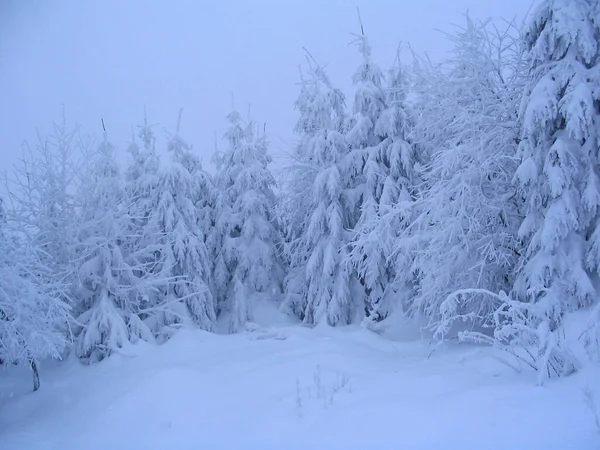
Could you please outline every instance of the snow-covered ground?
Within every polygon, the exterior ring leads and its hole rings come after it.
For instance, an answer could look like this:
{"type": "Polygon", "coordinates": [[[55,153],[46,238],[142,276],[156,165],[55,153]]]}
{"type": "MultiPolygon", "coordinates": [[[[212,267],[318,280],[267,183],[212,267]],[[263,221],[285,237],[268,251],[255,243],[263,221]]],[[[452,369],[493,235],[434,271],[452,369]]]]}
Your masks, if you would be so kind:
{"type": "Polygon", "coordinates": [[[432,354],[427,342],[394,334],[384,337],[359,327],[310,329],[281,321],[275,325],[250,327],[247,332],[236,335],[216,335],[199,331],[182,331],[163,346],[138,345],[95,366],[84,366],[75,361],[42,368],[42,388],[33,394],[29,372],[11,368],[0,374],[0,446],[1,450],[190,449],[537,449],[600,449],[600,434],[584,401],[585,373],[537,387],[534,373],[518,374],[496,360],[489,348],[454,345],[432,354]]]}

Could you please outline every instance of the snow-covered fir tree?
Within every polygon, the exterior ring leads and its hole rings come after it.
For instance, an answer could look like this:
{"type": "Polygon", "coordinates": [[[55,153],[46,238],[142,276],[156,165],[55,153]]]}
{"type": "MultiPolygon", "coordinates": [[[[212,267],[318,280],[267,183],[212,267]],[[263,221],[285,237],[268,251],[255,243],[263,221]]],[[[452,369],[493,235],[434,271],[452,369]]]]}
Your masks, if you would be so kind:
{"type": "Polygon", "coordinates": [[[0,198],[0,361],[7,364],[29,365],[33,372],[35,390],[39,389],[38,361],[48,357],[60,359],[64,350],[69,344],[68,326],[70,320],[69,307],[63,300],[66,287],[60,278],[51,280],[52,270],[43,264],[43,252],[26,236],[20,231],[19,222],[12,223],[19,227],[15,230],[8,226],[3,200],[0,198]]]}
{"type": "Polygon", "coordinates": [[[226,150],[218,155],[217,188],[221,195],[220,207],[216,212],[219,245],[215,267],[215,285],[217,294],[219,317],[228,333],[239,331],[252,316],[253,303],[261,299],[275,300],[281,293],[283,270],[279,255],[279,242],[280,238],[275,216],[274,178],[268,168],[271,159],[267,152],[267,143],[265,134],[259,135],[253,122],[244,123],[239,113],[234,110],[228,116],[229,128],[225,135],[228,145],[226,150]]]}
{"type": "Polygon", "coordinates": [[[599,11],[598,3],[590,0],[543,0],[534,11],[524,37],[530,63],[529,74],[530,80],[526,87],[520,115],[522,129],[519,150],[520,163],[516,179],[526,200],[525,216],[518,232],[524,243],[523,256],[514,290],[515,301],[508,303],[502,337],[524,347],[533,347],[532,359],[542,381],[546,376],[563,375],[576,370],[578,364],[563,340],[562,320],[565,314],[593,302],[596,297],[592,276],[600,266],[600,233],[598,229],[598,207],[600,203],[600,182],[598,178],[598,165],[600,80],[599,11]]]}
{"type": "Polygon", "coordinates": [[[200,160],[194,153],[192,147],[179,135],[180,115],[176,134],[171,137],[167,145],[168,161],[165,167],[156,173],[154,160],[155,155],[149,140],[150,131],[146,126],[142,130],[142,138],[145,142],[146,168],[140,182],[146,177],[145,193],[141,198],[139,213],[145,213],[142,224],[142,236],[146,241],[145,254],[149,256],[148,247],[153,250],[149,269],[155,278],[151,281],[152,293],[149,297],[150,309],[145,312],[146,322],[161,342],[169,337],[175,329],[183,325],[193,325],[205,330],[213,330],[216,314],[211,286],[212,264],[206,242],[211,222],[212,208],[210,204],[213,188],[209,175],[202,169],[200,160]]]}
{"type": "Polygon", "coordinates": [[[403,309],[414,293],[415,278],[412,267],[413,257],[409,243],[412,230],[409,228],[413,220],[413,202],[419,189],[421,180],[419,176],[422,159],[412,141],[414,139],[412,129],[414,120],[407,101],[409,85],[398,55],[396,63],[389,73],[386,90],[387,108],[380,117],[376,125],[376,131],[383,139],[378,149],[387,171],[381,190],[381,196],[379,202],[378,221],[373,230],[378,239],[386,257],[387,272],[383,277],[388,279],[387,287],[379,301],[373,305],[374,310],[373,319],[383,319],[399,307],[403,309]]]}
{"type": "Polygon", "coordinates": [[[132,140],[128,148],[130,160],[125,175],[126,188],[129,192],[129,196],[134,199],[146,196],[156,183],[156,177],[158,173],[160,165],[160,161],[156,151],[156,139],[152,127],[148,122],[147,116],[145,116],[143,125],[139,126],[139,130],[137,136],[142,142],[142,147],[137,142],[135,134],[132,136],[132,140]]]}
{"type": "Polygon", "coordinates": [[[362,160],[357,160],[351,152],[345,136],[346,113],[344,95],[337,89],[333,88],[323,68],[315,64],[311,64],[309,76],[305,79],[296,103],[300,116],[295,129],[299,137],[299,143],[293,153],[294,162],[291,166],[287,186],[288,217],[286,223],[292,226],[287,232],[290,267],[286,282],[284,309],[296,315],[309,325],[325,321],[331,325],[347,324],[364,315],[363,292],[348,256],[349,250],[348,246],[356,220],[361,197],[360,192],[352,188],[359,186],[356,178],[362,174],[362,160]]]}
{"type": "Polygon", "coordinates": [[[380,240],[368,231],[377,220],[383,185],[388,171],[379,149],[383,138],[376,133],[375,128],[382,113],[386,108],[385,92],[382,86],[383,75],[380,69],[372,60],[371,47],[366,36],[362,34],[355,40],[362,58],[361,63],[353,76],[355,91],[353,113],[346,136],[351,151],[361,163],[362,176],[360,214],[355,230],[359,238],[353,242],[350,258],[357,271],[360,282],[364,287],[363,301],[369,310],[380,301],[387,284],[387,276],[386,257],[380,240]]]}
{"type": "Polygon", "coordinates": [[[129,201],[131,225],[136,231],[134,237],[141,240],[148,238],[147,233],[144,229],[148,222],[148,218],[152,211],[153,203],[159,182],[159,176],[160,160],[156,152],[154,133],[145,116],[143,126],[139,127],[138,137],[142,140],[143,147],[139,145],[134,134],[127,149],[129,160],[124,176],[124,188],[129,201]]]}
{"type": "Polygon", "coordinates": [[[123,245],[127,241],[126,232],[128,221],[126,198],[119,168],[114,158],[115,148],[108,142],[106,132],[98,150],[89,161],[89,166],[86,176],[87,182],[81,188],[79,193],[80,213],[76,259],[81,263],[79,267],[79,285],[76,293],[78,300],[74,309],[79,327],[75,350],[78,357],[88,362],[100,361],[124,346],[132,340],[149,335],[148,331],[140,329],[137,311],[141,297],[138,288],[137,278],[134,272],[136,268],[129,265],[124,256],[123,245]]]}
{"type": "Polygon", "coordinates": [[[135,268],[134,273],[140,292],[139,312],[134,320],[144,321],[138,324],[139,333],[143,334],[145,340],[152,340],[152,335],[149,331],[147,322],[152,322],[151,318],[158,314],[168,285],[172,280],[161,272],[165,256],[162,251],[166,238],[164,230],[154,216],[161,192],[160,161],[156,151],[154,133],[145,116],[144,123],[139,128],[138,136],[143,146],[138,145],[135,134],[127,150],[130,160],[124,175],[124,193],[126,197],[127,217],[125,238],[121,245],[126,261],[135,268]]]}
{"type": "Polygon", "coordinates": [[[366,38],[363,34],[356,40],[364,60],[353,78],[357,88],[355,99],[355,120],[348,134],[350,143],[365,149],[365,163],[363,169],[365,187],[361,209],[361,216],[356,226],[351,256],[367,294],[367,308],[371,320],[377,321],[386,317],[396,308],[398,301],[408,295],[403,289],[407,287],[412,277],[409,265],[410,255],[405,252],[393,252],[401,230],[409,224],[405,202],[411,202],[414,186],[414,171],[415,157],[412,145],[408,142],[410,129],[409,117],[406,108],[406,82],[398,55],[395,64],[389,72],[385,81],[380,70],[371,60],[371,49],[366,38]],[[369,136],[365,141],[361,136],[369,136]]]}

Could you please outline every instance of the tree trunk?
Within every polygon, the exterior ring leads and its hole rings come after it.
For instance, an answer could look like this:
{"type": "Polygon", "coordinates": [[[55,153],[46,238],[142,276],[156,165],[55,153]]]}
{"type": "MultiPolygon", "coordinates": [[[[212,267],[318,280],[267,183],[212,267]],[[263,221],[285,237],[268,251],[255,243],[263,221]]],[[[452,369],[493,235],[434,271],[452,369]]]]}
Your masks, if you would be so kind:
{"type": "Polygon", "coordinates": [[[33,359],[30,359],[30,365],[33,375],[33,390],[34,392],[38,390],[40,386],[40,382],[38,369],[36,363],[33,359]]]}

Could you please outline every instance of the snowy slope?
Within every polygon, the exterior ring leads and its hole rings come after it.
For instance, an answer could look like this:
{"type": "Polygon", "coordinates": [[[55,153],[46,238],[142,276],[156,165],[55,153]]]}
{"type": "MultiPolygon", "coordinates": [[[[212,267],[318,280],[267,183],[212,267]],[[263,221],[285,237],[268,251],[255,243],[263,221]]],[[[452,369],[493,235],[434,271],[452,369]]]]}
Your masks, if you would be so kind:
{"type": "Polygon", "coordinates": [[[393,341],[358,327],[310,329],[292,324],[280,323],[272,328],[253,327],[239,335],[216,335],[198,331],[182,331],[162,347],[137,346],[96,365],[86,367],[74,361],[55,367],[42,366],[42,389],[36,393],[30,392],[30,374],[10,368],[0,378],[0,446],[2,450],[25,449],[95,450],[100,449],[512,449],[600,449],[600,436],[582,397],[583,375],[546,383],[545,387],[536,387],[534,374],[517,374],[493,358],[490,349],[471,346],[450,347],[427,358],[431,350],[422,341],[393,341]]]}

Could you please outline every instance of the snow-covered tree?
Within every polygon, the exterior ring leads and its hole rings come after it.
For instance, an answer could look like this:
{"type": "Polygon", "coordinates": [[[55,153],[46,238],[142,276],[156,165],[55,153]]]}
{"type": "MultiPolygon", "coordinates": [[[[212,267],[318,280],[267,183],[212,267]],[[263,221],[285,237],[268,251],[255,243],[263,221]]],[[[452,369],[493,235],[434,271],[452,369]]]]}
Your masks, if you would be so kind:
{"type": "Polygon", "coordinates": [[[278,249],[280,237],[276,226],[274,187],[275,181],[267,165],[272,161],[267,152],[266,135],[257,135],[254,122],[244,124],[238,112],[234,110],[228,116],[229,128],[225,135],[228,145],[227,149],[219,155],[219,171],[217,177],[217,187],[221,194],[222,203],[216,213],[216,223],[219,230],[219,246],[215,268],[215,280],[219,315],[229,332],[238,331],[247,321],[252,319],[252,303],[261,297],[274,299],[281,291],[283,272],[278,249]]]}
{"type": "Polygon", "coordinates": [[[286,221],[291,227],[288,231],[288,250],[290,254],[290,272],[286,279],[284,309],[296,315],[308,324],[315,324],[326,320],[329,325],[347,324],[364,314],[360,284],[348,257],[348,245],[352,236],[351,231],[355,224],[361,196],[359,191],[352,188],[359,185],[356,178],[362,174],[362,160],[352,153],[346,140],[344,126],[346,119],[345,102],[343,94],[332,86],[323,69],[317,65],[311,64],[310,76],[303,83],[296,106],[301,116],[295,128],[299,136],[299,144],[295,149],[287,185],[287,210],[290,214],[286,221]]]}
{"type": "Polygon", "coordinates": [[[416,107],[421,117],[414,128],[414,139],[428,159],[424,174],[424,184],[416,202],[415,221],[412,227],[413,270],[418,276],[418,288],[408,308],[411,315],[424,315],[437,329],[438,335],[444,336],[457,318],[468,322],[469,327],[490,325],[495,306],[482,291],[508,291],[512,285],[512,275],[518,256],[517,230],[519,221],[518,200],[512,181],[516,168],[518,93],[521,81],[519,42],[510,25],[504,33],[484,23],[476,23],[467,16],[465,27],[448,36],[454,45],[453,58],[439,68],[429,66],[421,91],[428,88],[426,96],[416,100],[416,107]],[[461,303],[444,302],[450,294],[463,289],[471,289],[461,303]]]}
{"type": "Polygon", "coordinates": [[[530,81],[526,87],[520,115],[522,129],[519,150],[520,164],[515,178],[526,200],[525,217],[518,232],[525,245],[519,273],[514,290],[515,302],[509,304],[503,337],[525,346],[534,348],[533,358],[541,380],[547,376],[568,374],[577,368],[577,364],[563,341],[562,319],[565,313],[590,304],[597,296],[591,273],[597,273],[600,266],[600,233],[598,229],[598,207],[600,203],[600,187],[598,158],[600,103],[600,30],[598,2],[587,0],[544,0],[534,11],[524,37],[530,63],[530,81]]]}
{"type": "Polygon", "coordinates": [[[75,310],[80,328],[75,348],[77,356],[88,362],[99,361],[138,337],[147,338],[151,333],[141,325],[137,313],[141,296],[134,268],[125,260],[123,246],[127,239],[126,233],[128,221],[126,199],[119,168],[114,158],[115,148],[107,141],[106,132],[96,154],[90,159],[87,174],[87,182],[79,191],[79,201],[81,205],[77,249],[77,260],[81,263],[79,267],[79,288],[76,294],[78,298],[75,310]]]}
{"type": "Polygon", "coordinates": [[[155,149],[155,137],[152,129],[145,116],[143,125],[139,127],[138,137],[142,140],[142,147],[138,145],[134,135],[128,149],[130,160],[125,174],[124,191],[128,213],[125,236],[122,246],[126,262],[137,269],[133,271],[142,296],[140,303],[139,319],[144,320],[156,313],[155,309],[163,302],[168,283],[174,281],[162,274],[161,270],[165,255],[161,251],[166,242],[166,234],[158,221],[153,219],[161,193],[160,161],[155,149]]]}
{"type": "Polygon", "coordinates": [[[135,199],[143,197],[148,194],[148,190],[152,190],[156,182],[156,177],[159,171],[160,161],[156,152],[156,140],[152,128],[145,115],[143,125],[139,126],[139,130],[137,135],[141,140],[143,145],[140,148],[133,134],[132,141],[128,147],[128,151],[130,158],[129,164],[125,174],[126,187],[129,192],[128,195],[135,199]]]}
{"type": "MultiPolygon", "coordinates": [[[[170,138],[167,149],[169,160],[165,168],[156,172],[152,147],[147,147],[145,160],[150,166],[144,171],[147,183],[143,183],[145,192],[141,198],[139,213],[145,212],[142,222],[142,235],[145,240],[145,254],[149,255],[148,248],[152,249],[153,258],[148,269],[157,278],[151,283],[154,293],[149,300],[151,306],[145,313],[148,317],[146,321],[160,341],[170,336],[175,328],[185,324],[194,325],[206,330],[212,330],[215,322],[215,306],[211,289],[212,264],[206,242],[211,223],[213,186],[209,176],[202,168],[199,158],[194,154],[191,146],[179,136],[180,116],[176,134],[170,138]]],[[[149,129],[143,128],[142,138],[149,135],[149,129]]]]}
{"type": "Polygon", "coordinates": [[[395,66],[390,71],[386,90],[387,108],[382,114],[376,125],[376,131],[383,139],[378,149],[387,169],[386,177],[382,185],[378,211],[379,221],[371,231],[379,240],[385,256],[387,269],[383,279],[388,279],[387,287],[378,301],[373,304],[374,312],[373,319],[382,319],[399,307],[404,307],[414,294],[415,278],[412,267],[413,255],[408,244],[412,232],[409,228],[412,222],[413,203],[420,186],[421,157],[412,141],[414,139],[412,129],[415,120],[408,106],[407,97],[408,84],[398,56],[395,66]]]}
{"type": "Polygon", "coordinates": [[[365,150],[365,162],[363,169],[365,183],[360,218],[356,226],[351,257],[366,291],[369,316],[373,320],[380,320],[388,316],[395,308],[398,301],[409,294],[403,291],[412,277],[409,266],[410,255],[404,252],[392,252],[398,242],[400,231],[409,224],[405,202],[412,201],[415,179],[414,172],[415,156],[413,147],[409,142],[410,122],[406,107],[406,82],[398,56],[395,64],[389,72],[386,85],[383,75],[370,58],[371,49],[364,35],[357,39],[364,60],[353,78],[357,88],[354,105],[355,117],[353,125],[348,134],[350,143],[365,150]]]}
{"type": "Polygon", "coordinates": [[[52,132],[46,137],[39,136],[39,143],[33,149],[26,144],[24,155],[8,180],[9,198],[13,220],[18,222],[20,229],[28,235],[33,245],[40,250],[40,260],[49,271],[45,273],[54,280],[62,280],[65,284],[73,285],[77,274],[73,262],[73,248],[74,236],[77,229],[75,195],[82,181],[80,165],[91,149],[92,141],[90,137],[80,133],[77,128],[68,130],[64,114],[62,122],[53,124],[52,132]]]}
{"type": "Polygon", "coordinates": [[[377,65],[372,61],[370,45],[366,36],[362,34],[355,39],[362,58],[361,63],[353,76],[353,82],[355,89],[353,112],[346,138],[352,152],[361,160],[362,177],[360,211],[360,215],[355,228],[359,242],[353,242],[350,259],[357,271],[361,283],[364,287],[363,301],[370,310],[380,300],[387,285],[386,268],[386,256],[379,239],[368,232],[377,221],[383,186],[388,170],[379,149],[382,139],[375,129],[382,113],[387,108],[385,92],[382,86],[383,74],[377,65]]]}
{"type": "MultiPolygon", "coordinates": [[[[40,385],[37,363],[42,359],[49,357],[60,359],[63,350],[68,346],[70,337],[67,333],[70,317],[68,305],[63,301],[65,286],[60,279],[51,281],[51,269],[44,265],[42,258],[43,252],[38,248],[18,229],[9,229],[3,202],[0,198],[0,361],[9,364],[29,365],[33,371],[35,391],[40,385]]],[[[19,222],[12,222],[12,226],[19,226],[19,222]]]]}

